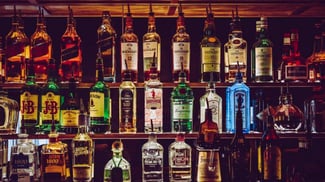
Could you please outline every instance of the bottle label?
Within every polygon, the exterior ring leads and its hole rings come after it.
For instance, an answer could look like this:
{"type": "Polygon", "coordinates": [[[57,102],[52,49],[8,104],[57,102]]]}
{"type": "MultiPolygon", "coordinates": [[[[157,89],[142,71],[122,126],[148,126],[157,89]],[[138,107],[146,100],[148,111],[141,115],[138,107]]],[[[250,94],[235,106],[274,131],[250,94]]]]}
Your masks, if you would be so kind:
{"type": "Polygon", "coordinates": [[[33,48],[31,48],[32,58],[33,58],[35,62],[40,61],[46,61],[48,60],[38,59],[37,58],[47,55],[49,52],[49,46],[50,46],[48,42],[41,42],[37,44],[31,47],[33,48]]]}
{"type": "Polygon", "coordinates": [[[127,123],[132,122],[134,116],[133,115],[133,105],[134,95],[131,89],[123,89],[121,92],[121,111],[122,121],[120,122],[124,122],[127,123]]]}
{"type": "Polygon", "coordinates": [[[202,59],[201,61],[203,65],[203,69],[202,72],[220,72],[220,47],[201,47],[201,55],[202,53],[201,59],[202,59]]]}
{"type": "Polygon", "coordinates": [[[181,167],[187,166],[191,164],[191,151],[188,149],[175,149],[175,150],[172,156],[171,155],[172,161],[172,165],[175,166],[183,166],[181,167]]]}
{"type": "Polygon", "coordinates": [[[285,79],[294,79],[292,80],[301,79],[307,79],[307,75],[308,71],[307,70],[307,66],[305,65],[286,65],[285,68],[285,79]]]}
{"type": "Polygon", "coordinates": [[[91,163],[93,157],[92,152],[92,146],[91,141],[87,141],[75,140],[77,141],[72,141],[73,146],[73,150],[74,164],[79,164],[90,165],[88,166],[92,165],[92,161],[91,163]]]}
{"type": "Polygon", "coordinates": [[[273,68],[272,64],[273,60],[272,53],[272,47],[258,47],[256,48],[255,49],[255,54],[256,76],[269,76],[273,75],[273,68]]]}
{"type": "Polygon", "coordinates": [[[173,102],[173,109],[172,114],[173,112],[173,119],[174,121],[183,120],[190,120],[192,119],[193,109],[193,105],[189,103],[177,102],[173,102]]]}
{"type": "MultiPolygon", "coordinates": [[[[37,116],[38,114],[38,95],[36,94],[31,94],[30,92],[26,91],[20,95],[20,99],[21,113],[24,120],[33,120],[36,122],[34,123],[35,125],[38,120],[37,116]]],[[[31,124],[30,122],[29,124],[31,124]]]]}
{"type": "Polygon", "coordinates": [[[42,164],[44,164],[45,168],[45,173],[58,173],[62,175],[64,174],[65,166],[65,158],[63,154],[42,154],[43,158],[42,164]]]}
{"type": "Polygon", "coordinates": [[[124,61],[126,60],[126,63],[128,67],[128,71],[129,70],[137,71],[138,69],[138,43],[127,42],[125,43],[121,43],[121,62],[122,71],[124,71],[126,70],[126,66],[124,61]]]}
{"type": "Polygon", "coordinates": [[[96,92],[90,92],[90,98],[89,111],[90,117],[104,117],[104,112],[105,104],[104,93],[96,92]]]}
{"type": "MultiPolygon", "coordinates": [[[[234,121],[233,125],[235,125],[236,118],[236,114],[238,111],[238,101],[240,96],[242,101],[241,103],[241,107],[240,109],[242,113],[243,126],[243,130],[246,130],[250,128],[246,128],[246,122],[250,122],[246,120],[248,119],[247,118],[245,110],[246,110],[246,107],[250,107],[245,105],[246,103],[247,98],[248,100],[246,93],[243,91],[239,90],[234,93],[234,113],[236,113],[232,116],[234,116],[233,121],[234,121]]],[[[235,126],[232,127],[235,128],[235,126]]]]}
{"type": "Polygon", "coordinates": [[[281,152],[279,147],[275,146],[267,146],[264,152],[264,180],[280,180],[282,179],[281,172],[281,152]]]}
{"type": "Polygon", "coordinates": [[[183,65],[184,70],[190,70],[190,43],[188,42],[174,42],[173,45],[173,71],[180,71],[182,67],[181,68],[182,63],[183,65]]]}
{"type": "Polygon", "coordinates": [[[246,49],[236,48],[229,48],[228,51],[228,60],[230,65],[236,65],[237,67],[237,61],[242,65],[246,65],[247,59],[247,54],[246,49]]]}
{"type": "Polygon", "coordinates": [[[80,50],[79,46],[75,45],[76,46],[71,47],[61,50],[61,59],[64,63],[64,61],[69,61],[71,59],[78,57],[79,53],[79,48],[80,50]]]}
{"type": "Polygon", "coordinates": [[[160,49],[160,44],[157,42],[144,42],[143,45],[143,55],[144,63],[143,61],[144,67],[144,71],[150,71],[151,64],[153,60],[153,56],[155,52],[155,62],[157,66],[157,70],[159,70],[160,66],[158,62],[158,56],[160,49]]]}
{"type": "Polygon", "coordinates": [[[217,182],[221,182],[221,181],[220,160],[218,151],[214,151],[210,150],[212,151],[199,151],[198,162],[198,168],[197,181],[202,181],[217,182]]]}
{"type": "Polygon", "coordinates": [[[24,45],[21,41],[20,43],[12,44],[7,46],[6,51],[6,57],[11,61],[21,61],[21,56],[24,52],[24,45]],[[14,55],[16,59],[11,58],[14,57],[14,55]]]}
{"type": "Polygon", "coordinates": [[[42,124],[46,124],[45,123],[44,121],[47,121],[46,125],[47,124],[51,124],[52,118],[52,114],[54,117],[54,121],[59,121],[60,119],[60,95],[54,94],[53,92],[49,92],[44,95],[41,96],[42,103],[42,113],[41,111],[42,117],[42,124]]]}
{"type": "MultiPolygon", "coordinates": [[[[29,156],[27,155],[22,154],[24,153],[18,153],[20,154],[16,154],[12,156],[12,165],[13,169],[17,170],[20,169],[29,169],[29,156]]],[[[18,171],[17,171],[18,173],[20,172],[18,171]]]]}
{"type": "Polygon", "coordinates": [[[114,43],[114,38],[113,36],[109,36],[109,37],[99,40],[97,43],[101,51],[102,58],[103,57],[112,55],[112,51],[114,43]]]}
{"type": "Polygon", "coordinates": [[[162,173],[158,173],[161,172],[162,172],[163,167],[163,160],[160,152],[162,151],[155,149],[144,149],[143,152],[143,164],[144,178],[147,180],[162,179],[162,173]]]}
{"type": "Polygon", "coordinates": [[[104,174],[104,181],[112,181],[112,176],[114,176],[114,171],[119,170],[123,171],[122,172],[122,177],[123,181],[127,181],[131,179],[129,170],[127,169],[123,169],[123,170],[119,167],[115,167],[112,169],[105,169],[104,174]]]}
{"type": "MultiPolygon", "coordinates": [[[[219,127],[219,125],[218,120],[219,122],[219,113],[220,115],[219,110],[222,108],[219,108],[220,101],[217,100],[217,98],[212,98],[208,99],[208,101],[210,110],[211,108],[212,114],[212,121],[218,124],[219,127]]],[[[203,104],[200,108],[200,117],[201,123],[205,121],[205,110],[207,107],[205,99],[204,101],[204,106],[203,104]]]]}
{"type": "Polygon", "coordinates": [[[162,106],[163,101],[162,98],[163,93],[162,89],[158,88],[150,88],[145,90],[145,128],[151,128],[151,120],[153,121],[153,125],[159,127],[163,126],[162,125],[162,117],[163,119],[162,106]]]}
{"type": "Polygon", "coordinates": [[[78,127],[79,125],[79,124],[78,120],[80,111],[78,110],[61,110],[62,118],[62,126],[67,127],[78,127]]]}

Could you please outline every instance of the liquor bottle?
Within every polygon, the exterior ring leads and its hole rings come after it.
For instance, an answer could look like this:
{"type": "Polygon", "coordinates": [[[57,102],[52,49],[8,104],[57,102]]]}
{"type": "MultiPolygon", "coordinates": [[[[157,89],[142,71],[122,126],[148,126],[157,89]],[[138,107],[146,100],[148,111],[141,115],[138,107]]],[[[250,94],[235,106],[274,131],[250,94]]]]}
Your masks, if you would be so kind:
{"type": "Polygon", "coordinates": [[[288,63],[289,57],[290,59],[290,54],[292,50],[291,41],[290,33],[284,33],[283,38],[282,53],[281,58],[281,62],[279,67],[277,71],[277,81],[281,82],[285,82],[285,65],[289,64],[288,63]]]}
{"type": "Polygon", "coordinates": [[[77,96],[76,93],[76,81],[74,78],[70,78],[69,81],[69,87],[66,95],[64,96],[63,103],[61,106],[61,129],[64,133],[71,134],[71,133],[76,134],[78,131],[78,120],[80,112],[80,109],[77,96]]]}
{"type": "Polygon", "coordinates": [[[52,58],[52,40],[48,33],[47,34],[46,26],[43,21],[44,20],[44,16],[43,9],[39,8],[39,15],[37,19],[36,29],[34,33],[32,35],[30,39],[31,57],[34,61],[35,78],[37,82],[46,82],[48,78],[47,71],[48,66],[49,62],[49,59],[52,58]]]}
{"type": "Polygon", "coordinates": [[[148,20],[148,27],[147,31],[148,32],[143,35],[143,56],[144,76],[144,81],[148,81],[150,79],[151,69],[151,65],[153,54],[156,54],[154,62],[155,61],[157,68],[157,77],[159,80],[160,74],[160,69],[161,59],[160,61],[161,55],[161,40],[160,36],[156,31],[154,12],[152,10],[152,6],[150,2],[150,10],[148,20]]]}
{"type": "Polygon", "coordinates": [[[251,103],[250,110],[250,115],[251,123],[250,121],[251,127],[251,131],[263,132],[265,128],[265,124],[264,120],[256,116],[265,109],[265,96],[262,89],[258,89],[251,93],[251,98],[250,105],[251,103]]]}
{"type": "Polygon", "coordinates": [[[102,59],[103,59],[104,71],[103,73],[104,81],[111,82],[115,82],[116,80],[116,56],[115,58],[116,50],[116,36],[117,36],[116,32],[114,28],[111,24],[111,16],[109,11],[103,11],[102,14],[102,22],[100,26],[98,27],[97,31],[98,39],[97,43],[98,47],[101,51],[102,59]]]}
{"type": "Polygon", "coordinates": [[[121,45],[121,75],[124,75],[124,72],[130,72],[127,74],[131,74],[131,81],[136,82],[138,81],[138,39],[137,35],[133,32],[133,22],[132,15],[130,11],[130,7],[128,4],[128,12],[126,18],[125,28],[125,32],[121,35],[120,39],[121,45]],[[122,62],[126,60],[128,67],[127,69],[124,63],[122,62]]]}
{"type": "Polygon", "coordinates": [[[174,132],[182,131],[188,133],[188,132],[192,132],[193,128],[193,107],[194,97],[193,92],[189,85],[186,82],[186,73],[183,69],[183,64],[181,64],[181,72],[179,72],[179,77],[178,79],[179,81],[176,87],[174,87],[171,93],[171,131],[174,132]]]}
{"type": "Polygon", "coordinates": [[[319,59],[318,70],[319,68],[318,73],[319,71],[319,77],[321,81],[325,80],[325,50],[325,22],[324,18],[321,22],[321,32],[322,30],[321,36],[321,40],[322,44],[321,45],[321,49],[318,55],[319,59]]]}
{"type": "Polygon", "coordinates": [[[232,28],[234,27],[233,25],[234,21],[233,23],[234,17],[234,12],[232,9],[232,20],[229,24],[230,29],[228,33],[228,40],[223,46],[224,50],[223,48],[224,58],[224,81],[227,82],[228,82],[229,78],[229,66],[228,53],[228,49],[230,42],[232,38],[233,37],[231,33],[232,33],[232,28]]]}
{"type": "Polygon", "coordinates": [[[96,83],[92,86],[90,90],[89,96],[90,104],[89,102],[90,124],[90,131],[96,133],[101,133],[110,132],[111,126],[110,117],[111,119],[111,108],[110,91],[109,87],[105,84],[103,74],[104,68],[103,63],[103,59],[101,56],[101,51],[99,50],[96,61],[96,83]]]}
{"type": "Polygon", "coordinates": [[[41,181],[67,181],[70,176],[68,149],[68,147],[66,143],[62,143],[62,142],[58,140],[58,134],[55,129],[55,125],[53,120],[50,134],[48,135],[49,139],[49,143],[42,146],[41,151],[41,181]]]}
{"type": "Polygon", "coordinates": [[[39,124],[40,98],[40,92],[41,88],[40,87],[35,81],[35,75],[33,63],[33,60],[27,60],[27,79],[25,85],[21,88],[20,95],[20,112],[23,119],[20,121],[25,124],[26,132],[29,134],[34,134],[37,132],[37,128],[39,124]]]}
{"type": "Polygon", "coordinates": [[[273,82],[273,44],[271,40],[269,39],[268,30],[268,23],[267,18],[263,17],[260,18],[261,24],[258,40],[252,45],[251,54],[251,60],[252,68],[251,66],[252,73],[251,77],[252,81],[259,82],[273,82]]]}
{"type": "Polygon", "coordinates": [[[51,130],[52,120],[52,116],[54,116],[54,120],[57,132],[60,128],[60,120],[61,108],[60,110],[61,104],[61,93],[59,85],[57,83],[57,78],[58,74],[57,73],[56,60],[52,58],[51,57],[48,61],[49,64],[47,70],[47,76],[48,78],[46,83],[41,90],[41,111],[40,122],[41,132],[44,133],[49,133],[51,130]]]}
{"type": "Polygon", "coordinates": [[[109,160],[105,166],[104,171],[104,182],[113,182],[117,181],[126,182],[131,182],[131,167],[129,162],[124,158],[122,154],[123,148],[123,143],[120,141],[114,141],[112,145],[112,151],[113,155],[111,159],[109,160]]]}
{"type": "Polygon", "coordinates": [[[230,175],[231,181],[236,182],[241,182],[239,181],[245,182],[246,180],[246,182],[250,181],[250,170],[249,172],[250,166],[250,147],[248,141],[246,141],[245,137],[242,130],[243,119],[242,114],[242,110],[241,112],[243,101],[244,101],[241,95],[239,95],[237,102],[238,103],[237,107],[236,120],[236,131],[229,148],[230,148],[230,175]]]}
{"type": "Polygon", "coordinates": [[[17,144],[11,147],[10,162],[10,181],[22,182],[37,181],[38,181],[40,176],[39,169],[39,159],[37,146],[31,142],[28,138],[28,133],[27,135],[24,126],[22,122],[21,130],[19,134],[18,135],[17,144]]]}
{"type": "Polygon", "coordinates": [[[174,82],[179,82],[179,76],[180,72],[184,72],[187,82],[189,82],[190,78],[189,79],[190,73],[190,36],[186,31],[184,13],[182,12],[182,8],[181,4],[179,4],[178,9],[178,15],[176,33],[173,35],[172,40],[172,47],[173,65],[172,69],[174,82]]]}
{"type": "Polygon", "coordinates": [[[175,141],[169,145],[168,149],[169,167],[169,180],[172,182],[182,181],[183,182],[191,182],[192,180],[192,150],[191,146],[186,143],[185,140],[185,134],[181,132],[179,132],[176,137],[175,141]]]}
{"type": "Polygon", "coordinates": [[[128,71],[128,67],[127,62],[125,59],[125,64],[126,70],[123,74],[123,80],[119,88],[119,132],[122,133],[136,133],[137,128],[136,127],[136,97],[137,99],[136,92],[136,88],[133,82],[132,81],[132,71],[128,71]]]}
{"type": "Polygon", "coordinates": [[[155,53],[151,63],[149,80],[145,83],[144,103],[145,107],[144,132],[149,133],[153,128],[153,132],[160,133],[163,131],[163,93],[162,84],[158,78],[157,68],[155,58],[155,53]]]}
{"type": "Polygon", "coordinates": [[[235,122],[236,116],[235,114],[238,110],[238,99],[240,96],[243,100],[241,107],[243,124],[243,132],[247,134],[250,130],[250,90],[248,86],[244,83],[243,84],[242,75],[239,68],[236,74],[236,80],[234,84],[226,88],[226,131],[232,133],[236,132],[235,131],[235,122]]]}
{"type": "Polygon", "coordinates": [[[153,131],[149,134],[148,141],[142,145],[142,181],[145,182],[163,182],[163,166],[164,162],[163,157],[163,150],[164,152],[163,146],[159,143],[157,141],[157,136],[153,131]]]}
{"type": "Polygon", "coordinates": [[[7,133],[7,134],[11,133],[15,133],[16,131],[17,126],[19,118],[19,105],[17,101],[8,97],[8,92],[4,90],[4,89],[0,87],[0,108],[2,115],[1,113],[0,121],[1,119],[0,132],[3,133],[7,133]]]}
{"type": "MultiPolygon", "coordinates": [[[[23,40],[22,40],[24,44],[25,60],[31,58],[30,54],[31,54],[30,42],[30,38],[26,35],[25,30],[24,22],[22,16],[22,11],[20,10],[18,10],[18,15],[17,19],[18,23],[18,30],[19,28],[22,33],[24,38],[23,37],[23,40]]],[[[24,74],[24,79],[26,79],[26,67],[24,67],[24,72],[23,76],[24,74]]],[[[24,66],[26,66],[25,64],[24,66]]]]}
{"type": "Polygon", "coordinates": [[[4,68],[5,64],[4,62],[5,54],[5,50],[3,49],[3,45],[2,40],[3,42],[2,36],[0,36],[0,83],[4,82],[5,80],[5,66],[4,68]]]}
{"type": "Polygon", "coordinates": [[[204,122],[205,120],[205,110],[207,107],[206,99],[207,100],[208,100],[209,107],[211,108],[212,112],[212,121],[216,123],[219,127],[219,131],[221,134],[222,130],[222,99],[216,92],[215,83],[213,82],[209,82],[206,88],[206,91],[204,95],[200,97],[200,123],[204,122]]]}
{"type": "Polygon", "coordinates": [[[81,39],[76,30],[75,23],[75,19],[74,19],[72,10],[69,5],[69,16],[67,20],[67,27],[65,33],[62,35],[61,40],[61,66],[60,68],[61,82],[68,82],[70,78],[74,77],[74,78],[77,82],[81,82],[82,76],[82,66],[81,68],[82,60],[82,52],[80,44],[81,44],[81,39]]]}
{"type": "Polygon", "coordinates": [[[213,14],[212,11],[211,6],[210,4],[209,9],[207,7],[207,17],[204,23],[203,35],[203,39],[202,39],[200,44],[201,54],[201,81],[204,82],[214,81],[215,82],[220,82],[220,67],[221,47],[221,43],[219,39],[216,35],[216,31],[213,14]]]}
{"type": "Polygon", "coordinates": [[[73,181],[78,182],[88,182],[92,181],[92,176],[94,168],[93,157],[94,159],[94,143],[92,139],[87,133],[87,126],[88,122],[87,120],[87,116],[83,117],[85,118],[79,118],[79,130],[76,136],[72,139],[71,143],[72,149],[72,173],[73,181]]]}
{"type": "Polygon", "coordinates": [[[6,56],[5,65],[5,78],[6,82],[20,83],[24,83],[26,79],[26,56],[27,52],[26,47],[26,41],[25,43],[26,38],[24,33],[19,29],[19,25],[18,18],[16,12],[16,6],[14,6],[14,15],[12,19],[11,28],[11,29],[6,36],[5,41],[5,52],[6,56]]]}
{"type": "Polygon", "coordinates": [[[319,23],[315,23],[315,30],[313,44],[313,51],[311,55],[307,58],[308,79],[308,82],[320,82],[320,70],[318,64],[320,59],[319,58],[319,54],[321,50],[321,39],[322,35],[321,28],[321,24],[319,23]]]}

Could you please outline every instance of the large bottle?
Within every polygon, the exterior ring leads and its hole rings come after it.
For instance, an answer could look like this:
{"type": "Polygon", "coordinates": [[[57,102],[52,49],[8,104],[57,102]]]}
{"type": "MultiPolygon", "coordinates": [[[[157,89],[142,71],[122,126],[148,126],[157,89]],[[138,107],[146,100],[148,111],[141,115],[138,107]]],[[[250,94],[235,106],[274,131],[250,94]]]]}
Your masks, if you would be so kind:
{"type": "Polygon", "coordinates": [[[116,32],[114,28],[111,24],[111,19],[110,12],[108,11],[103,11],[102,14],[102,22],[100,26],[98,27],[97,31],[98,39],[97,43],[98,47],[101,51],[102,59],[103,59],[104,71],[103,73],[104,81],[111,82],[115,82],[116,80],[115,75],[116,77],[116,56],[115,58],[116,50],[116,36],[117,36],[116,32]]]}
{"type": "Polygon", "coordinates": [[[103,74],[104,69],[103,64],[103,59],[101,56],[101,54],[99,50],[98,55],[96,61],[96,83],[92,86],[90,90],[89,97],[90,102],[89,102],[90,124],[90,131],[96,133],[101,133],[110,132],[111,128],[111,124],[110,120],[111,116],[111,108],[110,91],[109,87],[105,84],[103,74]]]}
{"type": "Polygon", "coordinates": [[[201,54],[201,81],[203,82],[207,82],[212,81],[217,82],[221,80],[220,77],[221,77],[220,72],[221,43],[219,39],[216,35],[216,31],[213,14],[212,11],[211,6],[209,6],[209,11],[207,7],[207,17],[204,24],[203,35],[203,39],[202,39],[200,44],[201,54]]]}
{"type": "Polygon", "coordinates": [[[155,58],[157,73],[157,77],[159,80],[160,74],[160,69],[161,59],[160,61],[161,55],[161,40],[160,36],[156,31],[154,12],[152,10],[152,6],[150,2],[150,10],[148,20],[148,27],[147,31],[148,32],[143,35],[143,56],[144,76],[144,81],[148,81],[150,79],[152,58],[154,53],[156,55],[155,58]]]}
{"type": "Polygon", "coordinates": [[[40,122],[41,132],[45,133],[49,133],[51,129],[52,121],[52,120],[54,116],[55,127],[56,125],[56,130],[59,130],[60,126],[60,122],[61,110],[60,111],[61,103],[61,93],[59,85],[57,83],[57,70],[56,63],[55,59],[52,58],[48,60],[49,64],[47,69],[47,73],[48,77],[46,84],[42,87],[41,94],[41,111],[40,122]]]}
{"type": "Polygon", "coordinates": [[[39,8],[39,15],[37,19],[36,29],[34,33],[32,35],[30,39],[31,57],[34,60],[35,78],[37,82],[46,82],[48,78],[47,71],[50,57],[51,59],[52,57],[52,40],[46,30],[46,26],[44,20],[44,16],[43,9],[39,8]]]}
{"type": "Polygon", "coordinates": [[[131,81],[136,82],[138,81],[138,39],[137,35],[133,32],[133,24],[132,13],[131,15],[129,4],[128,6],[128,12],[126,18],[125,28],[125,32],[121,35],[120,39],[121,45],[121,75],[124,75],[125,72],[130,72],[127,74],[131,74],[131,81]],[[128,68],[126,68],[126,66],[123,61],[127,61],[128,68]]]}
{"type": "Polygon", "coordinates": [[[179,75],[181,71],[185,72],[186,79],[189,83],[190,69],[190,37],[188,33],[186,31],[184,14],[182,11],[181,3],[178,7],[178,11],[179,15],[177,21],[177,27],[176,32],[173,36],[172,41],[172,47],[173,65],[172,69],[174,82],[179,82],[179,75]]]}
{"type": "Polygon", "coordinates": [[[76,23],[73,14],[72,10],[69,5],[69,16],[67,20],[67,27],[65,33],[62,35],[61,40],[61,69],[60,67],[61,82],[68,82],[70,78],[74,77],[74,78],[77,82],[81,82],[82,76],[82,66],[81,68],[82,60],[81,39],[76,30],[75,23],[76,23]]]}
{"type": "Polygon", "coordinates": [[[114,141],[112,144],[112,149],[111,149],[113,154],[112,158],[109,160],[105,166],[104,171],[104,182],[131,182],[131,167],[129,162],[124,158],[122,153],[123,149],[123,143],[120,141],[114,141]]]}

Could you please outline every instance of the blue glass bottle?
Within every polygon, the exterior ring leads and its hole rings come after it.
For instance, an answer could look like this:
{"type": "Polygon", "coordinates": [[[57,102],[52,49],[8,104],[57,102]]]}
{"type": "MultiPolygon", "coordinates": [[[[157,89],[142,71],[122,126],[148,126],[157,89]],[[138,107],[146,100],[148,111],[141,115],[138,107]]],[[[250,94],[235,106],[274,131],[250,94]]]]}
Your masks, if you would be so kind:
{"type": "Polygon", "coordinates": [[[242,74],[238,68],[238,72],[236,74],[236,78],[235,83],[231,86],[227,87],[226,92],[226,131],[232,133],[236,132],[235,131],[235,123],[236,113],[238,109],[238,97],[242,97],[243,101],[241,108],[241,109],[243,116],[243,133],[248,133],[250,130],[250,90],[248,86],[243,82],[242,74]]]}

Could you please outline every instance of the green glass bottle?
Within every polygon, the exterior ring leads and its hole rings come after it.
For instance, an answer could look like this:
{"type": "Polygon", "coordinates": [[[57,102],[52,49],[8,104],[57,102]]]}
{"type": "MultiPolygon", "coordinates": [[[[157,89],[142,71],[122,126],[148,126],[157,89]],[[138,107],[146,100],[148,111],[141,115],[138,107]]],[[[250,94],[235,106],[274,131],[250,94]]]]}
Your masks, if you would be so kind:
{"type": "Polygon", "coordinates": [[[41,132],[44,133],[48,133],[51,131],[52,119],[52,115],[54,116],[53,117],[56,129],[58,131],[60,127],[60,116],[61,112],[60,111],[61,101],[60,88],[58,84],[56,83],[57,79],[57,72],[56,63],[55,59],[51,58],[50,60],[49,58],[48,74],[48,78],[47,82],[43,87],[41,93],[41,113],[40,122],[41,132]]]}
{"type": "Polygon", "coordinates": [[[39,109],[40,104],[39,103],[40,99],[39,98],[40,88],[38,84],[36,83],[35,78],[35,74],[33,64],[33,60],[27,60],[27,67],[28,65],[27,74],[27,79],[25,84],[22,88],[20,93],[20,110],[22,119],[21,122],[25,124],[25,129],[26,127],[27,134],[35,134],[37,130],[37,127],[39,123],[39,109]]]}
{"type": "Polygon", "coordinates": [[[109,87],[105,84],[103,76],[103,59],[101,56],[101,54],[99,50],[98,55],[98,56],[96,60],[96,83],[91,87],[90,92],[90,101],[89,105],[90,121],[90,131],[94,133],[101,133],[110,132],[111,125],[110,121],[111,115],[111,108],[110,91],[109,87]]]}

